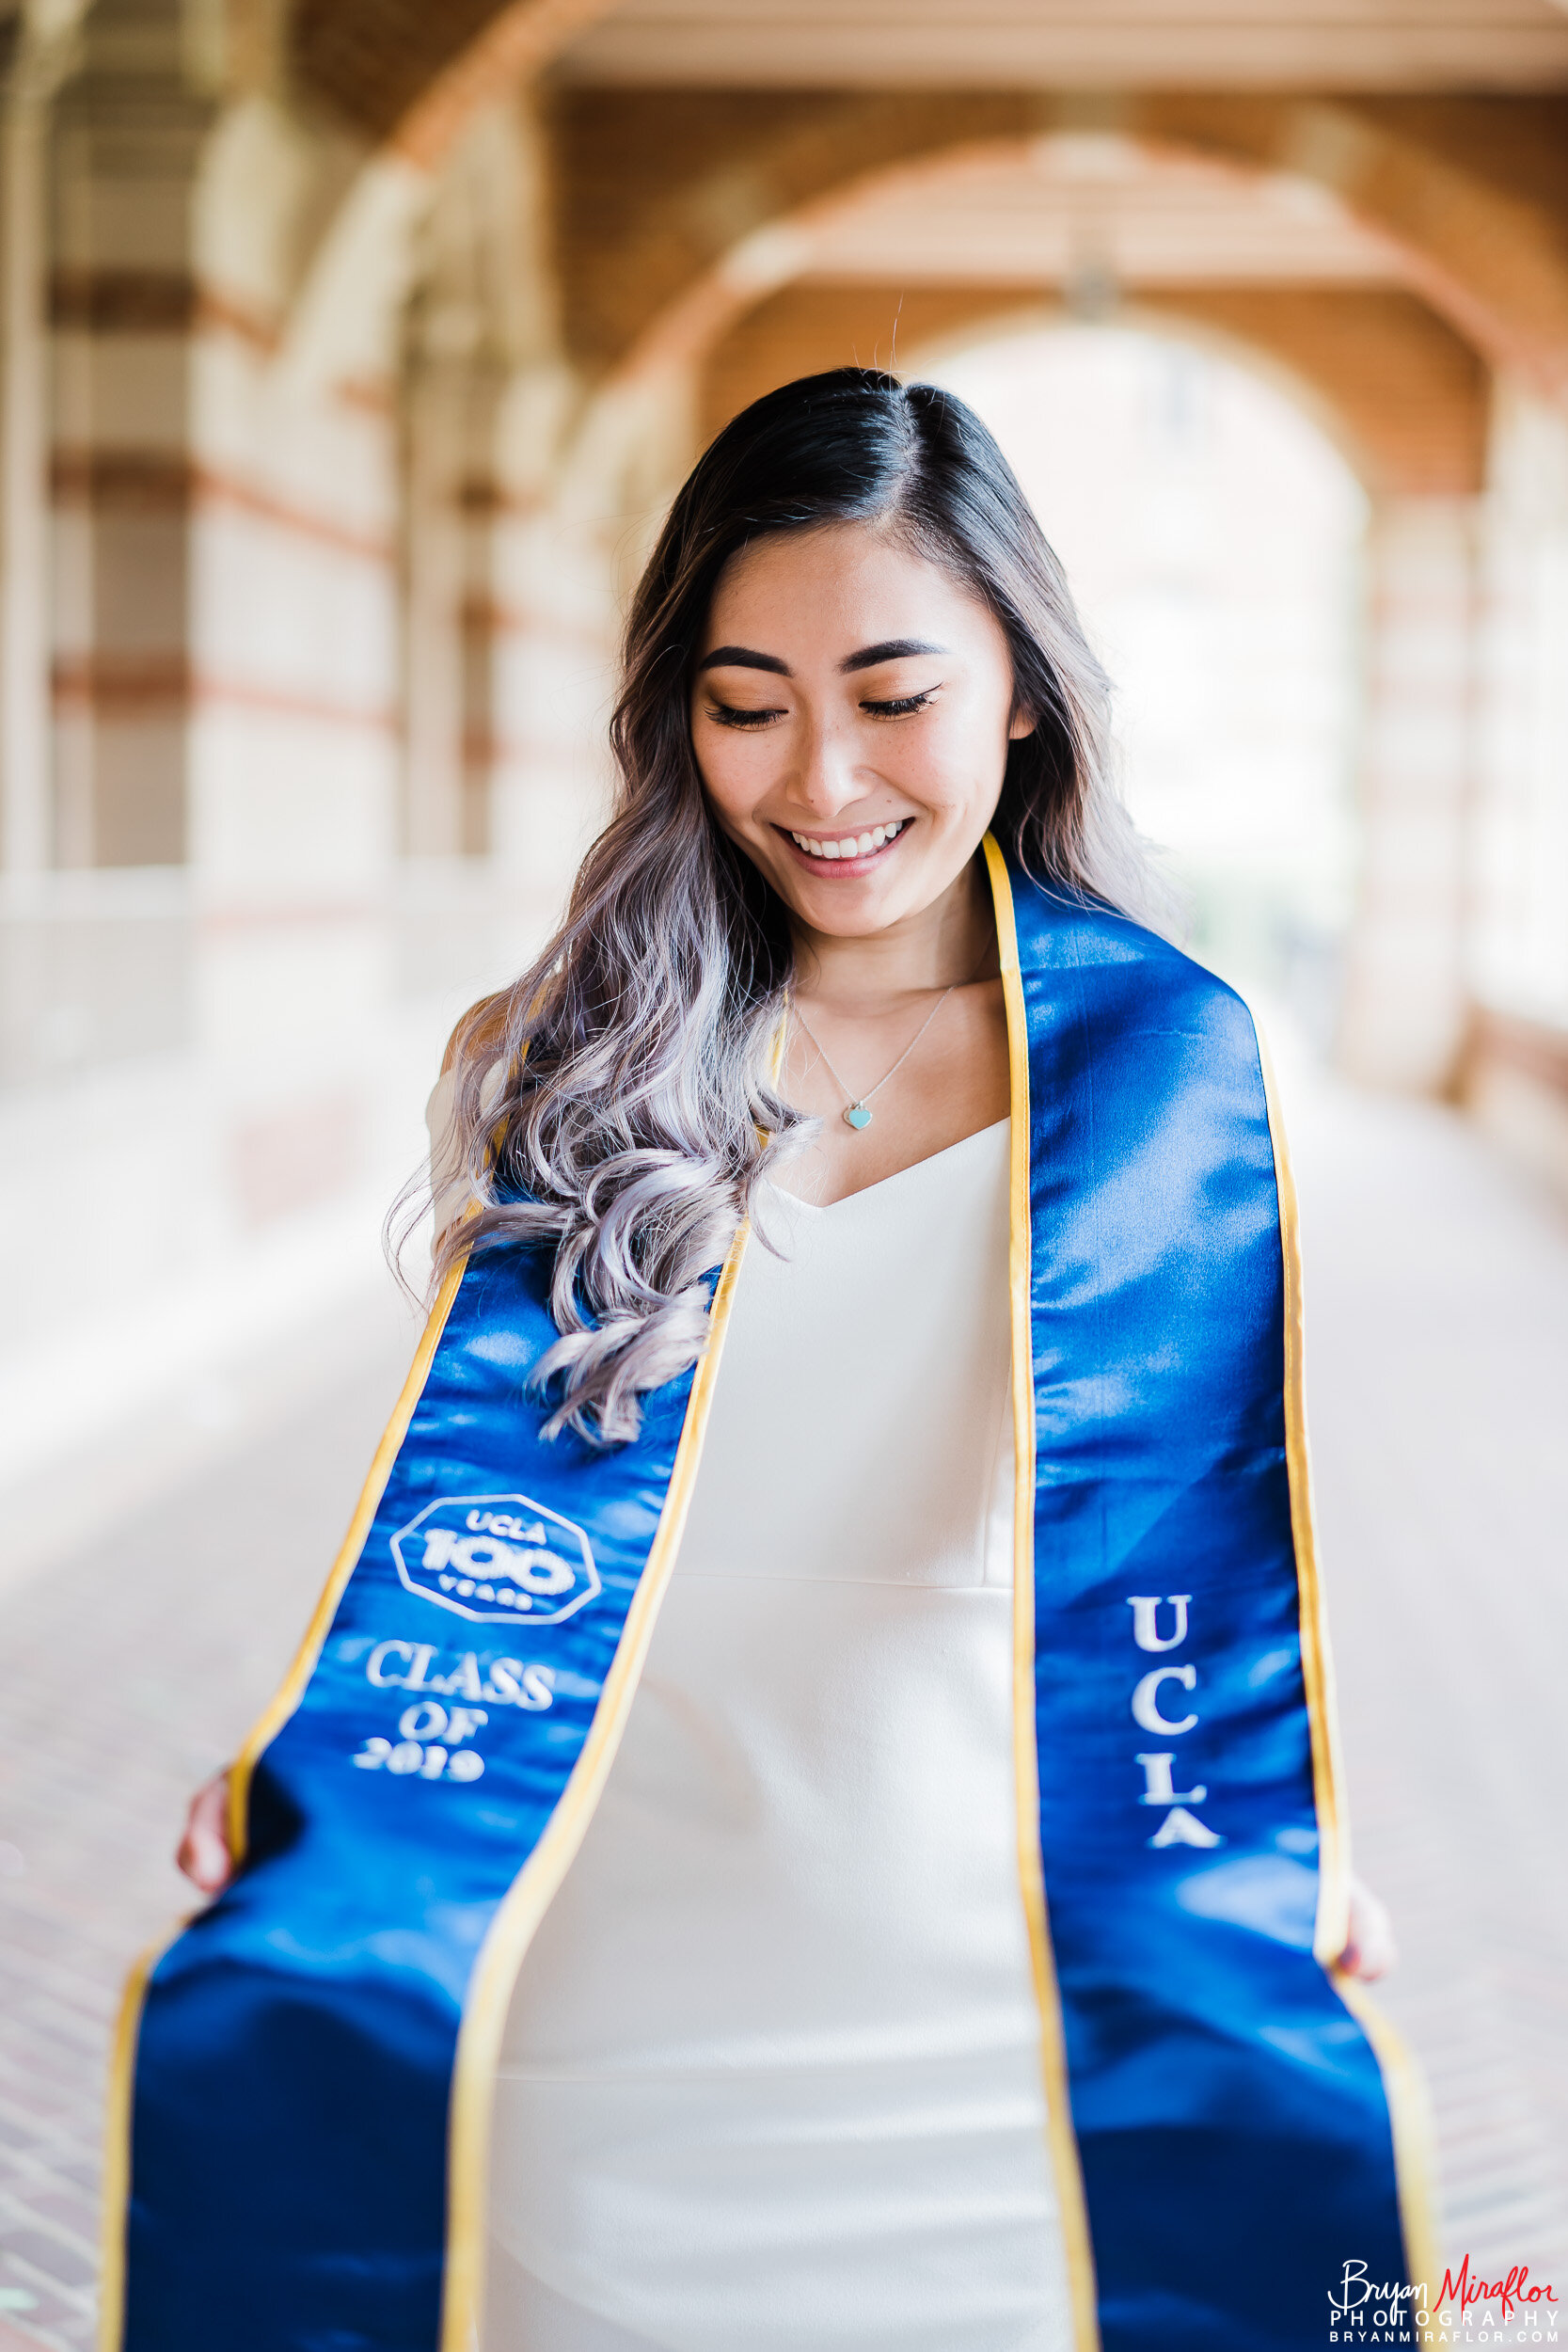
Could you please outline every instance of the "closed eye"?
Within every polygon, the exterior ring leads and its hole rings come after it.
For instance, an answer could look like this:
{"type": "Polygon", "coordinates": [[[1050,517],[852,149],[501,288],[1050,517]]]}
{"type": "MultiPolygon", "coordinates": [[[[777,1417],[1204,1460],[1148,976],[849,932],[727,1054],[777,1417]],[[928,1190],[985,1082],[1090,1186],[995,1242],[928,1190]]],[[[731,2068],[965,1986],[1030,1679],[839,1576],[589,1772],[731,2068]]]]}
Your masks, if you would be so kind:
{"type": "Polygon", "coordinates": [[[755,708],[716,704],[709,706],[707,716],[716,723],[725,726],[743,729],[753,729],[785,714],[782,708],[768,707],[755,708]]]}
{"type": "Polygon", "coordinates": [[[934,687],[913,694],[891,700],[879,701],[863,700],[860,706],[862,709],[879,718],[897,718],[929,707],[939,690],[934,687]]]}

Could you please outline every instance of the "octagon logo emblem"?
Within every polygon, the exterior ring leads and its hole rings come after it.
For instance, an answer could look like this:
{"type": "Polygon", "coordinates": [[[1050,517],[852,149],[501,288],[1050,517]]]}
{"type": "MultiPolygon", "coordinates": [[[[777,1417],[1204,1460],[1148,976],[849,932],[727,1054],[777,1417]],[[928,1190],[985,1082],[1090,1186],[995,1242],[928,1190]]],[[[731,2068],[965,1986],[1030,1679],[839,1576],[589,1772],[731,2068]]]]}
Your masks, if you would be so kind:
{"type": "Polygon", "coordinates": [[[575,1524],[519,1493],[448,1498],[429,1504],[391,1538],[390,1549],[404,1587],[470,1621],[550,1625],[574,1614],[601,1592],[601,1582],[586,1534],[575,1524]]]}

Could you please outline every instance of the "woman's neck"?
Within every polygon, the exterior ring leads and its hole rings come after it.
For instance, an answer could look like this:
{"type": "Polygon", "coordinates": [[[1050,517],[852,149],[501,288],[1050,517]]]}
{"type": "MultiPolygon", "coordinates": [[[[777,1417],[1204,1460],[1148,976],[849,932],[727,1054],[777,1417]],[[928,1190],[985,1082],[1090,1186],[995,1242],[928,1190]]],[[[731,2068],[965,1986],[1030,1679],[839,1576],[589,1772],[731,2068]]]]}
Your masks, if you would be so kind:
{"type": "Polygon", "coordinates": [[[829,1008],[851,1018],[920,992],[939,991],[995,975],[995,923],[984,872],[976,860],[927,908],[871,935],[846,938],[793,924],[796,961],[795,993],[802,1003],[829,1008]]]}

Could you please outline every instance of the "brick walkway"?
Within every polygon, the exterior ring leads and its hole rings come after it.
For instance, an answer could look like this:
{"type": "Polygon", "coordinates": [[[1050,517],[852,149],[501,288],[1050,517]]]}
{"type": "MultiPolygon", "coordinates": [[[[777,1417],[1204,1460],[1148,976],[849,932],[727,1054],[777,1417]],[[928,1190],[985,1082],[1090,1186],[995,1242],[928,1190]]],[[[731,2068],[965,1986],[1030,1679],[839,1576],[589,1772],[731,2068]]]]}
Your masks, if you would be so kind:
{"type": "Polygon", "coordinates": [[[1568,1221],[1461,1123],[1437,1107],[1367,1103],[1324,1088],[1303,1091],[1293,1109],[1307,1265],[1308,1382],[1320,1525],[1336,1651],[1357,1864],[1394,1909],[1404,1958],[1380,1999],[1423,2059],[1439,2125],[1449,2252],[1495,2279],[1521,2262],[1568,2295],[1568,1875],[1562,1867],[1562,1668],[1568,1653],[1568,1221]]]}
{"type": "Polygon", "coordinates": [[[81,1556],[44,1571],[0,1603],[0,2332],[9,2320],[21,2343],[76,2346],[90,2341],[102,2090],[108,2036],[128,1963],[195,1900],[168,1856],[190,1789],[225,1759],[277,1681],[303,1629],[412,1350],[388,1344],[386,1313],[368,1313],[361,1369],[256,1443],[239,1448],[81,1556]]]}
{"type": "MultiPolygon", "coordinates": [[[[1307,1228],[1312,1406],[1322,1520],[1360,1867],[1396,1908],[1405,1956],[1385,2003],[1424,2058],[1440,2122],[1451,2256],[1467,2250],[1489,2276],[1522,2262],[1568,2291],[1568,1892],[1560,1870],[1562,1528],[1568,1521],[1568,1227],[1441,1110],[1362,1102],[1299,1080],[1290,1087],[1307,1228]]],[[[227,1755],[293,1650],[404,1368],[384,1308],[367,1306],[356,1370],[315,1394],[302,1361],[297,1410],[82,1551],[0,1599],[0,2352],[89,2341],[100,2106],[106,2039],[126,1965],[185,1905],[167,1855],[189,1789],[227,1755]]]]}

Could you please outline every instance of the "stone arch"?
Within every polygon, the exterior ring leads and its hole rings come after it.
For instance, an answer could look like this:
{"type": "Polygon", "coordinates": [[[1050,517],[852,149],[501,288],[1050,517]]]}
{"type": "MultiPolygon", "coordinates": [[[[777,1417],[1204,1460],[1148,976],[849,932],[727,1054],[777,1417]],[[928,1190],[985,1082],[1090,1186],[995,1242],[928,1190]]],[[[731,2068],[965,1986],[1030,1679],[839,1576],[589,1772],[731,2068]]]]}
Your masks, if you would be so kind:
{"type": "MultiPolygon", "coordinates": [[[[1331,191],[1406,250],[1408,282],[1496,366],[1510,368],[1552,398],[1568,392],[1568,105],[1561,98],[1295,96],[1165,91],[1098,101],[1031,91],[845,93],[661,89],[654,106],[642,89],[567,86],[553,103],[566,336],[571,358],[589,380],[640,363],[640,345],[684,296],[699,309],[736,246],[844,186],[849,157],[860,173],[918,163],[974,141],[1022,138],[1089,121],[1262,172],[1290,170],[1331,191]]],[[[295,297],[286,340],[297,371],[328,373],[370,283],[385,288],[441,161],[476,112],[541,75],[613,0],[470,0],[433,12],[409,0],[302,0],[290,31],[293,72],[306,102],[323,101],[365,141],[364,157],[335,206],[295,297]]]]}
{"type": "Polygon", "coordinates": [[[1402,251],[1405,282],[1494,365],[1510,367],[1556,398],[1568,393],[1568,176],[1562,162],[1568,106],[1561,102],[1339,100],[1161,93],[1095,109],[1030,93],[857,94],[662,92],[657,110],[636,90],[584,88],[562,95],[553,120],[568,348],[587,376],[640,372],[715,336],[736,311],[797,273],[787,232],[882,173],[942,171],[975,151],[1091,126],[1158,149],[1210,157],[1253,174],[1292,173],[1323,189],[1402,251]]]}
{"type": "MultiPolygon", "coordinates": [[[[1234,358],[1285,384],[1346,454],[1375,501],[1367,559],[1372,628],[1362,769],[1364,884],[1350,948],[1345,1052],[1369,1074],[1429,1088],[1446,1082],[1460,1034],[1466,737],[1443,708],[1436,753],[1417,725],[1432,696],[1412,681],[1430,660],[1445,678],[1468,680],[1474,659],[1471,578],[1494,367],[1512,349],[1498,334],[1483,338],[1428,255],[1383,229],[1372,231],[1390,258],[1382,278],[1312,285],[1268,280],[1266,254],[1254,280],[1132,286],[1132,316],[1177,333],[1221,341],[1234,358]],[[1417,906],[1409,875],[1431,882],[1417,906]]],[[[600,370],[565,476],[617,508],[625,571],[631,571],[660,505],[702,441],[736,406],[787,374],[852,358],[893,358],[895,320],[901,347],[979,332],[1024,306],[1041,316],[1040,283],[1003,286],[955,271],[951,282],[838,281],[812,271],[836,219],[879,192],[911,205],[997,153],[1025,153],[1042,135],[1035,126],[886,160],[854,150],[857,168],[790,211],[762,212],[766,150],[754,145],[755,165],[710,171],[702,208],[675,196],[649,205],[625,247],[598,223],[603,271],[594,289],[592,250],[582,248],[572,343],[579,371],[600,370]],[[682,260],[725,221],[736,233],[707,264],[682,272],[682,260]],[[610,333],[617,307],[637,326],[617,358],[610,333]],[[672,295],[660,310],[640,268],[656,269],[659,272],[672,295]],[[611,491],[615,471],[636,493],[611,491]]],[[[1231,151],[1217,161],[1254,184],[1283,168],[1231,151]]],[[[1135,143],[1155,159],[1182,152],[1168,125],[1135,143]]],[[[890,136],[908,137],[907,114],[888,115],[890,136]]],[[[798,160],[809,140],[802,122],[792,135],[798,160]]]]}
{"type": "Polygon", "coordinates": [[[373,150],[388,150],[427,171],[436,167],[476,110],[548,65],[559,52],[613,5],[613,0],[449,0],[438,9],[417,0],[301,0],[290,26],[291,63],[300,88],[353,126],[373,150]]]}
{"type": "MultiPolygon", "coordinates": [[[[1166,136],[1017,131],[971,138],[887,162],[855,149],[856,170],[791,212],[763,215],[767,177],[719,165],[703,183],[705,210],[649,197],[644,227],[672,298],[650,316],[651,290],[610,234],[601,239],[596,294],[593,248],[562,255],[567,341],[581,376],[599,373],[567,470],[586,495],[588,470],[597,474],[601,510],[629,515],[648,505],[647,471],[655,422],[672,481],[729,414],[785,376],[858,358],[891,358],[898,345],[968,330],[1006,310],[1041,307],[1044,279],[954,268],[951,274],[833,276],[833,257],[846,222],[928,214],[995,171],[1022,172],[1065,149],[1101,146],[1117,157],[1130,184],[1196,179],[1222,202],[1252,214],[1283,176],[1229,155],[1198,161],[1166,136]],[[712,262],[691,266],[696,246],[721,217],[733,228],[752,221],[712,262]],[[619,360],[610,355],[614,307],[636,327],[619,360]],[[617,494],[607,477],[618,468],[640,480],[636,495],[617,494]]],[[[1323,207],[1342,278],[1267,279],[1267,252],[1255,278],[1132,280],[1127,297],[1173,330],[1217,338],[1263,372],[1281,371],[1309,406],[1314,403],[1372,491],[1474,496],[1482,483],[1490,376],[1486,356],[1431,298],[1426,272],[1397,239],[1368,230],[1336,199],[1323,207]]],[[[1041,212],[1064,198],[1040,179],[1041,212]]],[[[568,185],[574,167],[570,137],[562,168],[568,185]]],[[[908,137],[904,109],[888,131],[908,137]]]]}
{"type": "MultiPolygon", "coordinates": [[[[368,154],[295,303],[285,352],[329,374],[333,338],[378,266],[395,278],[443,158],[472,116],[531,79],[561,334],[550,358],[562,393],[541,492],[562,543],[605,572],[607,611],[632,573],[666,499],[722,401],[718,380],[748,338],[823,326],[821,290],[808,284],[812,229],[860,188],[938,178],[969,157],[1066,132],[1132,139],[1149,151],[1202,158],[1261,184],[1284,173],[1325,192],[1399,257],[1384,287],[1306,290],[1271,283],[1139,292],[1139,305],[1180,331],[1217,337],[1267,373],[1284,370],[1308,405],[1323,402],[1364,481],[1381,493],[1376,561],[1382,769],[1375,789],[1391,812],[1369,882],[1370,938],[1390,948],[1367,999],[1383,1006],[1392,1044],[1364,1057],[1377,1074],[1432,1086],[1450,1068],[1458,1010],[1467,722],[1445,723],[1451,774],[1399,745],[1418,661],[1433,660],[1423,583],[1441,574],[1451,622],[1438,668],[1472,693],[1477,504],[1490,386],[1504,374],[1561,412],[1568,381],[1568,98],[1149,90],[1097,99],[1013,88],[966,91],[641,87],[538,76],[604,0],[517,0],[504,12],[462,0],[439,32],[447,48],[420,83],[405,56],[399,114],[386,99],[356,115],[368,154]],[[1410,909],[1387,906],[1386,876],[1436,874],[1414,937],[1410,909]],[[1387,974],[1418,976],[1426,1028],[1414,1019],[1387,974]]],[[[995,286],[953,294],[972,317],[1002,307],[995,286]]],[[[316,0],[322,10],[374,11],[385,0],[316,0]]]]}
{"type": "MultiPolygon", "coordinates": [[[[1371,493],[1471,494],[1481,485],[1488,401],[1488,373],[1475,351],[1413,294],[1392,288],[1143,290],[1112,314],[1114,321],[1199,341],[1275,382],[1319,423],[1371,493]]],[[[792,369],[799,373],[849,362],[894,365],[902,352],[969,344],[1018,327],[1058,323],[1070,313],[1019,288],[953,285],[904,290],[893,283],[827,284],[805,280],[789,284],[742,314],[709,352],[698,387],[697,437],[705,442],[732,415],[792,369]]]]}
{"type": "Polygon", "coordinates": [[[319,382],[354,370],[410,280],[412,231],[429,204],[438,170],[477,116],[538,78],[565,45],[613,5],[613,0],[464,0],[435,10],[416,0],[303,0],[290,25],[290,63],[298,96],[308,110],[321,106],[350,130],[362,151],[327,209],[282,327],[281,366],[297,383],[319,382]]]}

